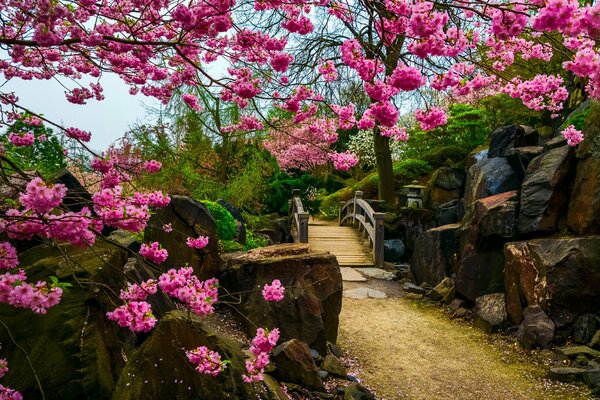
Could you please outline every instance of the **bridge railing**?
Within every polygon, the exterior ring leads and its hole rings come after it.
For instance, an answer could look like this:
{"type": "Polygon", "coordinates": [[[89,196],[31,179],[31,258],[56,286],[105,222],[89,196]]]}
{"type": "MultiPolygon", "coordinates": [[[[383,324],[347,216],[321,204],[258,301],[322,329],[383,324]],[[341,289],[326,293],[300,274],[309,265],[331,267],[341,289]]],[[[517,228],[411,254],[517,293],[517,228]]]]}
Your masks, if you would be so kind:
{"type": "Polygon", "coordinates": [[[288,205],[288,223],[290,230],[295,242],[308,243],[308,229],[309,213],[304,210],[300,195],[301,195],[301,191],[295,188],[292,192],[292,199],[289,200],[288,205]]]}
{"type": "Polygon", "coordinates": [[[374,264],[382,268],[384,260],[384,225],[385,213],[379,212],[375,212],[369,203],[363,199],[363,191],[356,191],[353,198],[345,202],[340,202],[339,217],[339,225],[351,224],[356,227],[368,237],[370,246],[372,247],[374,264]]]}

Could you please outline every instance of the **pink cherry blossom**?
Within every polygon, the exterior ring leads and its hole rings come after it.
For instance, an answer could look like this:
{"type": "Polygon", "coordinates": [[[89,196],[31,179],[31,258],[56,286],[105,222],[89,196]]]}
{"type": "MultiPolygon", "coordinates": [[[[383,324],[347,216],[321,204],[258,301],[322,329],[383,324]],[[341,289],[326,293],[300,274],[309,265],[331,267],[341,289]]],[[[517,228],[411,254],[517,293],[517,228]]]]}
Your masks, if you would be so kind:
{"type": "Polygon", "coordinates": [[[582,132],[576,129],[573,125],[570,125],[561,132],[563,136],[566,139],[569,146],[575,146],[583,141],[584,138],[582,132]]]}
{"type": "Polygon", "coordinates": [[[139,254],[143,257],[152,262],[159,264],[163,262],[168,258],[168,254],[167,250],[162,248],[158,242],[153,242],[149,244],[142,244],[140,248],[139,254]]]}
{"type": "Polygon", "coordinates": [[[417,110],[415,113],[415,118],[420,124],[422,130],[427,131],[435,128],[439,126],[444,125],[447,121],[447,117],[445,112],[442,108],[435,107],[426,112],[422,110],[417,110]]]}
{"type": "Polygon", "coordinates": [[[216,376],[226,368],[226,364],[222,362],[220,354],[214,351],[210,351],[206,346],[200,346],[195,349],[186,351],[186,355],[190,363],[194,364],[196,365],[195,370],[200,373],[209,375],[216,376]]]}
{"type": "Polygon", "coordinates": [[[10,142],[14,145],[20,147],[31,146],[35,141],[35,137],[32,131],[24,133],[10,133],[8,137],[10,142]]]}
{"type": "Polygon", "coordinates": [[[264,299],[268,301],[272,301],[277,302],[283,300],[284,296],[285,289],[279,280],[275,279],[271,284],[272,285],[265,284],[262,293],[264,299]]]}
{"type": "Polygon", "coordinates": [[[0,269],[11,269],[17,267],[19,264],[16,248],[7,242],[0,242],[0,269]]]}
{"type": "Polygon", "coordinates": [[[20,195],[19,200],[22,205],[27,209],[43,214],[48,212],[61,204],[67,192],[65,185],[61,184],[46,184],[40,177],[32,179],[27,185],[25,192],[20,195]]]}
{"type": "Polygon", "coordinates": [[[191,248],[200,249],[204,248],[208,245],[209,239],[207,236],[200,236],[196,238],[194,238],[188,237],[186,241],[187,246],[191,248]]]}

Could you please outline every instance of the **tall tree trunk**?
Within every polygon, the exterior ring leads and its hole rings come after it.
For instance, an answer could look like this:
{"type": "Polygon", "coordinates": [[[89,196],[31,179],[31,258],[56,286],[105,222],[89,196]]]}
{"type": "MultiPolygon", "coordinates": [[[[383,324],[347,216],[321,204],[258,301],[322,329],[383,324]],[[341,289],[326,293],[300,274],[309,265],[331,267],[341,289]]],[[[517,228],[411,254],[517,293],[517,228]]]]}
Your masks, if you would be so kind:
{"type": "Polygon", "coordinates": [[[389,204],[396,204],[396,197],[394,181],[393,168],[389,138],[380,135],[379,128],[373,128],[374,142],[374,146],[378,176],[378,191],[380,200],[384,200],[389,204]]]}

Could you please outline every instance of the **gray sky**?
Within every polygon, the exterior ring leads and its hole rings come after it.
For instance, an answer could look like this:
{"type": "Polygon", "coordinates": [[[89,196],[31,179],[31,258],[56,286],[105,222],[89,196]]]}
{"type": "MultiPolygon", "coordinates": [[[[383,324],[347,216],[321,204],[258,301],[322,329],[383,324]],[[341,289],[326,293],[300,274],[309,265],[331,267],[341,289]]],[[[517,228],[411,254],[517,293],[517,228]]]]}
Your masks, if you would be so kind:
{"type": "Polygon", "coordinates": [[[91,148],[98,150],[104,150],[114,141],[122,136],[133,123],[140,122],[149,122],[153,120],[143,108],[143,104],[153,107],[158,107],[159,103],[154,99],[141,95],[133,96],[128,93],[128,87],[113,75],[107,74],[102,77],[105,100],[101,101],[90,100],[87,105],[76,105],[67,101],[64,94],[64,89],[57,81],[26,81],[19,79],[13,79],[1,88],[5,92],[14,91],[20,100],[20,104],[35,112],[43,114],[49,119],[62,124],[67,127],[75,127],[92,132],[91,148]]]}

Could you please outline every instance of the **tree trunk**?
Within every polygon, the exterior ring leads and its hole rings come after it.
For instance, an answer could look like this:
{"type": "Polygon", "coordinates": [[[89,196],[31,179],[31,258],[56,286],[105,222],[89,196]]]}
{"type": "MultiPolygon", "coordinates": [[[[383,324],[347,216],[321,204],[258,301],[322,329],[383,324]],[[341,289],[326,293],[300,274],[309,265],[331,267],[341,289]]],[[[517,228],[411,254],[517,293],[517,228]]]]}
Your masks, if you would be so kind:
{"type": "Polygon", "coordinates": [[[388,204],[392,205],[396,203],[396,198],[391,151],[388,137],[380,136],[378,127],[373,129],[374,141],[374,146],[378,176],[378,191],[380,200],[385,200],[388,204]]]}

